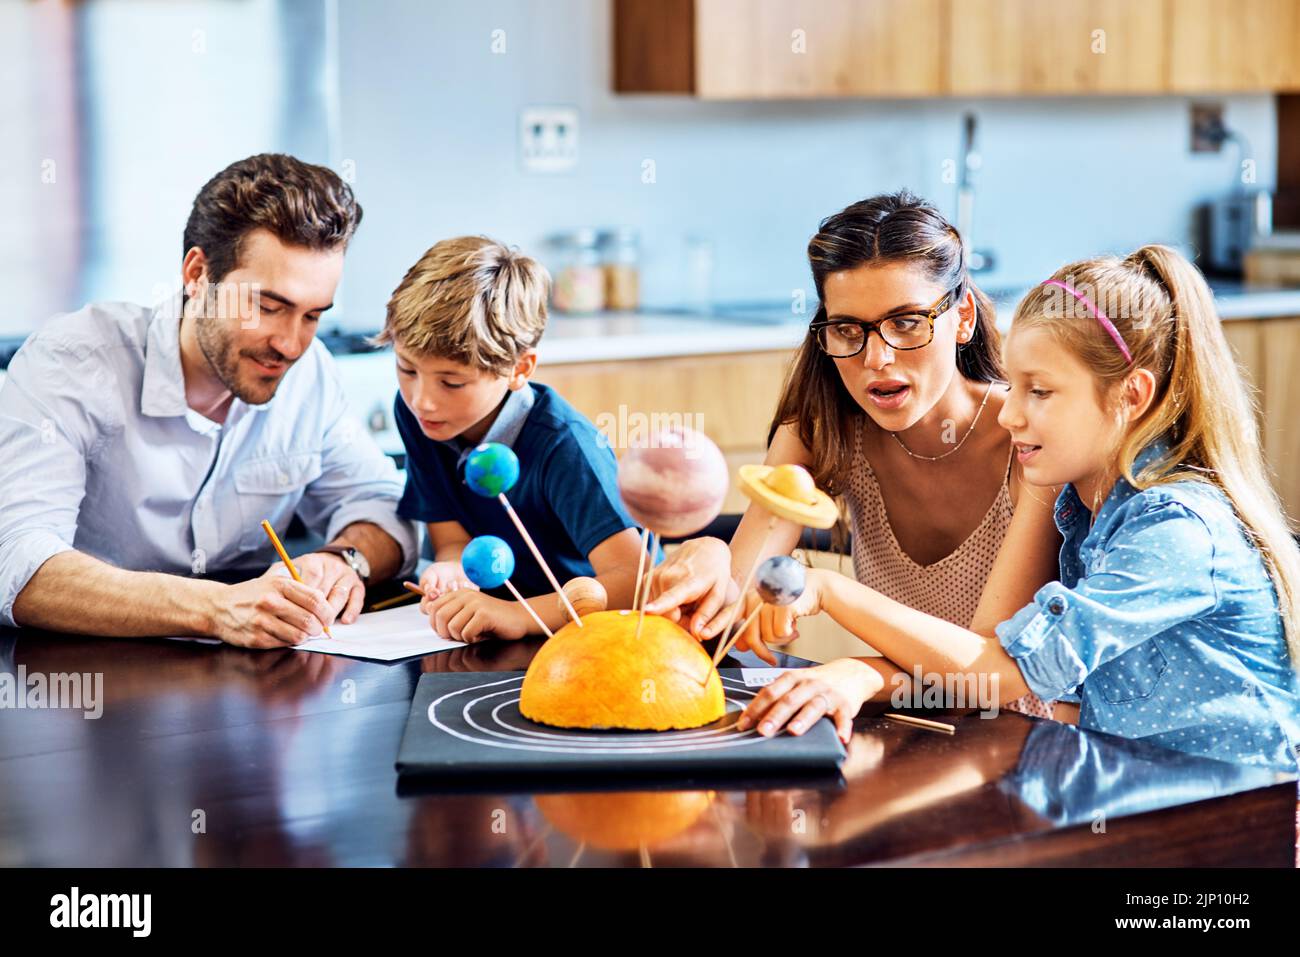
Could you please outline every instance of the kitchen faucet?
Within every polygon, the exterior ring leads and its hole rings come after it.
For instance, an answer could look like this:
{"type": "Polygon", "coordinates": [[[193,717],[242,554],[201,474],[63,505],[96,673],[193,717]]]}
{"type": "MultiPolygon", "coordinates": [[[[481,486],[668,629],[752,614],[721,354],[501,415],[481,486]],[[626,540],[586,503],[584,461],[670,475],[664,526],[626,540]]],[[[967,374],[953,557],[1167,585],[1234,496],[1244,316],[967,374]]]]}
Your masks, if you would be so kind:
{"type": "Polygon", "coordinates": [[[986,272],[994,268],[995,262],[993,254],[990,250],[977,250],[972,246],[975,173],[982,166],[982,159],[976,148],[976,116],[972,113],[966,113],[963,120],[962,156],[957,195],[957,219],[956,226],[964,246],[969,273],[986,272]]]}

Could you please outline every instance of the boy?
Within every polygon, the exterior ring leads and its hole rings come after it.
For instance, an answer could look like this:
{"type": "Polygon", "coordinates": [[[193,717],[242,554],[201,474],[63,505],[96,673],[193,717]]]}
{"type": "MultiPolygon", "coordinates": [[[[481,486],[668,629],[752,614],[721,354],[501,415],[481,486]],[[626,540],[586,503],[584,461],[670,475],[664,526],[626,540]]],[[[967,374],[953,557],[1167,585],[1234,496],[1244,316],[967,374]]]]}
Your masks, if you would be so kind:
{"type": "Polygon", "coordinates": [[[538,362],[535,347],[545,328],[550,277],[537,262],[484,237],[461,237],[436,243],[409,271],[388,302],[385,325],[376,342],[393,344],[399,384],[394,416],[407,452],[407,480],[398,515],[426,523],[435,560],[420,578],[426,596],[422,604],[435,631],[466,642],[492,636],[515,639],[541,630],[503,588],[501,595],[480,593],[464,576],[459,557],[470,538],[491,533],[510,543],[517,560],[511,581],[552,631],[569,621],[564,607],[498,500],[477,495],[463,483],[463,463],[470,450],[485,441],[510,445],[520,461],[520,478],[507,497],[561,584],[576,576],[594,576],[607,588],[610,608],[631,607],[641,543],[639,530],[619,500],[616,457],[592,424],[549,387],[529,382],[538,362]]]}

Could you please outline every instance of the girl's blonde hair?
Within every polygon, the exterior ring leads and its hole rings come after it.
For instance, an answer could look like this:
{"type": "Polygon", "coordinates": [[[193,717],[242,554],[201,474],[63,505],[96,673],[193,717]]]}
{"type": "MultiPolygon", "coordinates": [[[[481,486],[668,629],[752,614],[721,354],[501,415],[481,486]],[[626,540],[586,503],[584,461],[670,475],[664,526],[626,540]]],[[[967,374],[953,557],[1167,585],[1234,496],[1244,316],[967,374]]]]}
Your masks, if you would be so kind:
{"type": "Polygon", "coordinates": [[[1209,288],[1199,271],[1173,248],[1148,244],[1125,258],[1099,257],[1064,266],[1052,278],[1088,298],[1113,324],[1133,357],[1131,363],[1084,302],[1057,286],[1040,286],[1018,305],[1011,329],[1043,327],[1096,375],[1099,397],[1104,397],[1135,368],[1145,368],[1155,375],[1156,389],[1151,407],[1126,435],[1117,452],[1115,471],[1138,490],[1180,480],[1193,479],[1214,484],[1228,496],[1249,538],[1260,551],[1275,586],[1293,666],[1300,666],[1300,551],[1264,464],[1253,396],[1249,392],[1222,329],[1209,288]],[[1159,436],[1170,437],[1170,454],[1133,475],[1136,455],[1159,436]]]}

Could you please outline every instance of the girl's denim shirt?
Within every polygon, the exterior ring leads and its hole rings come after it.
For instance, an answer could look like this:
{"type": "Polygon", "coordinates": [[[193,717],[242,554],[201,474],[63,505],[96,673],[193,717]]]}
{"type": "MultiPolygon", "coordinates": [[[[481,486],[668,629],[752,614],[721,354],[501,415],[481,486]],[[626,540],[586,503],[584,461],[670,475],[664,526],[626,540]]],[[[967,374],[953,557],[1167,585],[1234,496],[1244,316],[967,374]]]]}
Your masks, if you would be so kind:
{"type": "MultiPolygon", "coordinates": [[[[1032,603],[995,629],[1004,649],[1015,658],[1030,689],[1046,701],[1079,693],[1081,727],[1149,741],[1169,748],[1294,773],[1300,765],[1300,686],[1288,652],[1276,592],[1261,556],[1249,540],[1225,494],[1215,486],[1195,480],[1181,480],[1139,491],[1121,477],[1099,510],[1095,523],[1071,484],[1064,487],[1055,504],[1055,521],[1064,539],[1060,553],[1060,580],[1041,587],[1032,603]]],[[[1146,447],[1132,468],[1135,475],[1169,451],[1167,438],[1146,447]]]]}

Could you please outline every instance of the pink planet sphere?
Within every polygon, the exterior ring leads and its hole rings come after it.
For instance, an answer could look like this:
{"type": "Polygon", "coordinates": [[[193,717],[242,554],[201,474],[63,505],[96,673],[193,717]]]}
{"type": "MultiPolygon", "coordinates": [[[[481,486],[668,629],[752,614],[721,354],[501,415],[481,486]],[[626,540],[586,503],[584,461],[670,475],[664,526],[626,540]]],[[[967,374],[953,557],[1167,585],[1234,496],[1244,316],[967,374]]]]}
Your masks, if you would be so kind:
{"type": "Polygon", "coordinates": [[[621,496],[628,511],[636,521],[661,536],[680,537],[692,534],[707,526],[720,513],[729,485],[729,473],[725,459],[715,443],[702,433],[682,425],[656,432],[629,448],[619,463],[618,479],[621,496]]]}

